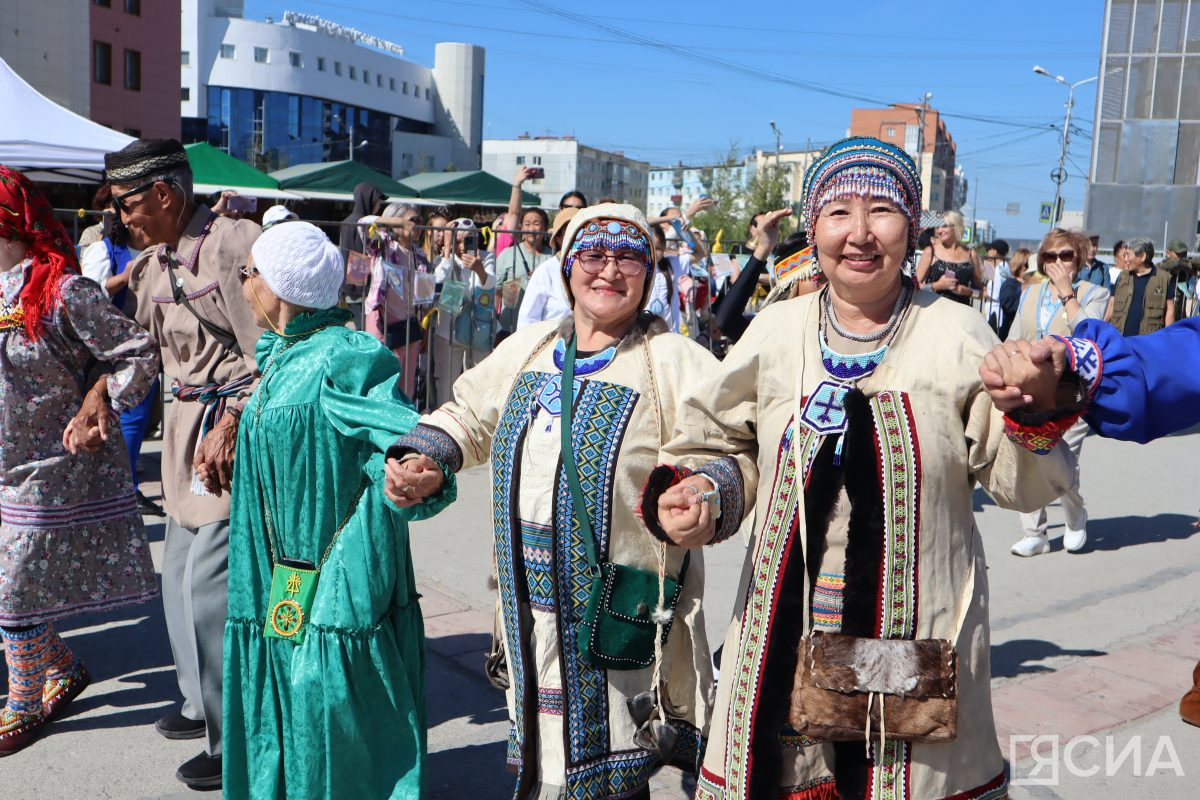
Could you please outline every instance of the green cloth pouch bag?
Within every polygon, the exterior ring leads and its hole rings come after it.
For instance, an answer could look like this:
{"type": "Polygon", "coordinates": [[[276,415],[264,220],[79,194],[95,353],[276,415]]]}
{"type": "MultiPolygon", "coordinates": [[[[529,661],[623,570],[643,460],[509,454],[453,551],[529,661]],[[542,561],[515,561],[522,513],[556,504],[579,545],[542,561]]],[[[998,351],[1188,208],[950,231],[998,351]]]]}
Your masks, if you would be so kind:
{"type": "MultiPolygon", "coordinates": [[[[595,667],[616,670],[640,669],[652,666],[654,659],[654,639],[658,626],[654,611],[659,597],[659,576],[654,573],[611,562],[600,563],[600,574],[594,578],[582,625],[585,629],[577,639],[580,655],[595,667]]],[[[662,625],[663,641],[667,638],[682,587],[676,580],[666,577],[663,590],[664,606],[670,616],[662,625]]]]}
{"type": "Polygon", "coordinates": [[[307,569],[276,562],[273,567],[267,617],[264,628],[264,636],[289,641],[298,645],[303,641],[309,620],[320,571],[314,568],[307,569]]]}

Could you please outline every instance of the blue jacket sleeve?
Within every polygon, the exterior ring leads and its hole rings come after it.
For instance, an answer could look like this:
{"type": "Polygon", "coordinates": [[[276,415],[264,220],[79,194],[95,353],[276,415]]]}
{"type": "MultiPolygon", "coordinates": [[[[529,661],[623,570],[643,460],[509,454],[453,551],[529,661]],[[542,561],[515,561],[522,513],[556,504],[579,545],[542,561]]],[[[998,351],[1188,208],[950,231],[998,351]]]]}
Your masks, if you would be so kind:
{"type": "Polygon", "coordinates": [[[1094,430],[1107,437],[1144,443],[1200,423],[1200,317],[1190,317],[1152,334],[1126,338],[1111,325],[1094,319],[1083,320],[1074,330],[1074,337],[1090,339],[1098,345],[1102,358],[1101,377],[1089,403],[1085,418],[1094,430]]]}

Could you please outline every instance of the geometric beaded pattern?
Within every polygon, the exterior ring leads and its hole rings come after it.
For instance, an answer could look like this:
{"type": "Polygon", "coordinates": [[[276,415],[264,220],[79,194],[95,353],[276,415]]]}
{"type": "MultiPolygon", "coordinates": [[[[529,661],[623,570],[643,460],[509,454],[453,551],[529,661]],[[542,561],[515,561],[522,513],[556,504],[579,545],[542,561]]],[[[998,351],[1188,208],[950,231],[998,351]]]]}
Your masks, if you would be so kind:
{"type": "Polygon", "coordinates": [[[812,605],[813,628],[822,631],[836,633],[840,631],[842,623],[843,595],[845,587],[845,578],[844,574],[820,573],[817,578],[813,592],[812,605]]]}
{"type": "Polygon", "coordinates": [[[917,605],[920,485],[920,464],[911,410],[906,396],[900,392],[887,391],[874,396],[870,402],[874,418],[877,454],[881,470],[885,533],[884,537],[882,607],[878,634],[885,639],[913,639],[916,631],[917,605]]]}
{"type": "MultiPolygon", "coordinates": [[[[581,764],[604,755],[609,750],[607,673],[581,660],[577,642],[591,590],[592,579],[586,549],[564,471],[558,471],[554,543],[563,680],[568,765],[581,764]]],[[[583,382],[570,435],[577,472],[594,536],[598,561],[603,561],[608,553],[612,494],[619,449],[639,395],[633,388],[589,379],[583,382]]],[[[618,762],[613,762],[613,770],[627,769],[618,762]]]]}
{"type": "MultiPolygon", "coordinates": [[[[516,709],[525,709],[525,643],[530,632],[524,622],[518,604],[517,577],[513,546],[519,547],[519,531],[515,530],[511,510],[515,485],[512,479],[519,452],[529,421],[528,406],[549,376],[545,373],[525,372],[516,382],[494,433],[492,445],[493,501],[493,524],[498,582],[516,709]]],[[[523,713],[517,713],[509,736],[508,761],[518,767],[518,787],[520,783],[520,771],[524,769],[524,748],[526,741],[523,713]]]]}
{"type": "MultiPolygon", "coordinates": [[[[661,762],[657,755],[643,750],[611,753],[585,764],[568,766],[566,773],[567,785],[562,796],[571,800],[593,800],[597,798],[620,798],[632,796],[647,783],[653,773],[660,768],[661,762]]],[[[688,771],[695,771],[702,752],[703,742],[700,731],[683,722],[675,721],[673,725],[679,734],[679,740],[670,763],[688,771]]]]}
{"type": "MultiPolygon", "coordinates": [[[[916,443],[915,426],[907,396],[900,392],[886,391],[871,398],[877,452],[881,473],[884,521],[883,584],[877,634],[882,639],[913,639],[916,633],[917,611],[920,481],[920,459],[916,443]]],[[[872,743],[871,784],[879,787],[879,800],[895,800],[908,797],[907,777],[912,750],[906,742],[886,740],[879,758],[878,743],[872,743]]]]}
{"type": "Polygon", "coordinates": [[[757,709],[758,688],[764,667],[768,636],[772,623],[779,577],[787,553],[801,494],[800,487],[805,484],[814,458],[822,439],[809,428],[792,421],[787,427],[778,447],[775,470],[776,478],[769,497],[773,498],[763,521],[746,595],[741,634],[734,668],[727,678],[732,681],[727,723],[728,733],[725,756],[725,796],[733,800],[746,800],[749,781],[748,768],[751,742],[757,709]],[[799,440],[792,439],[798,431],[799,440]]]}
{"type": "Polygon", "coordinates": [[[541,525],[524,520],[519,520],[521,539],[528,593],[531,607],[538,610],[553,611],[555,604],[555,593],[553,573],[553,533],[550,527],[541,525]]]}

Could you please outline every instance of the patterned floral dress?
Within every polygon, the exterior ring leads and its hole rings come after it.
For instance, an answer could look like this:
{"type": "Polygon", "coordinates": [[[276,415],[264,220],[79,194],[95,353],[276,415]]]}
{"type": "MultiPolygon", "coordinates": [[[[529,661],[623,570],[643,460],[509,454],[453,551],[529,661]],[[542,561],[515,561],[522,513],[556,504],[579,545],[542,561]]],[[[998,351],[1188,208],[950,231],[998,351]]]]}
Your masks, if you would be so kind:
{"type": "Polygon", "coordinates": [[[62,433],[98,377],[108,372],[108,392],[114,413],[134,407],[143,399],[159,370],[159,353],[148,333],[114,307],[94,281],[69,275],[61,284],[62,303],[47,321],[42,339],[32,342],[17,319],[21,291],[29,276],[30,261],[0,275],[0,627],[30,626],[84,611],[97,611],[153,598],[157,593],[154,569],[130,478],[128,455],[116,419],[101,450],[72,456],[62,447],[62,433]]]}

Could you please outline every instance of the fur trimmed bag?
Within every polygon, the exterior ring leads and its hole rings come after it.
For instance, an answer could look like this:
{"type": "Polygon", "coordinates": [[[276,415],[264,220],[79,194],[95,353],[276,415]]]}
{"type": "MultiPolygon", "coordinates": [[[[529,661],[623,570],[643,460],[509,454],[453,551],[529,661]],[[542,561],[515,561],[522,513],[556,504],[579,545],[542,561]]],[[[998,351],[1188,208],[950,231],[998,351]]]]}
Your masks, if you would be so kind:
{"type": "Polygon", "coordinates": [[[877,726],[880,737],[922,743],[949,742],[956,737],[957,705],[956,655],[952,643],[943,639],[907,640],[881,640],[815,631],[801,640],[788,724],[799,733],[823,741],[868,741],[872,726],[877,726]]]}

